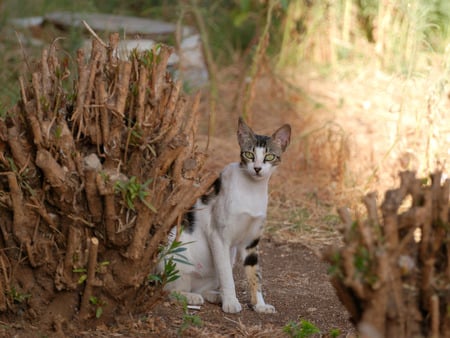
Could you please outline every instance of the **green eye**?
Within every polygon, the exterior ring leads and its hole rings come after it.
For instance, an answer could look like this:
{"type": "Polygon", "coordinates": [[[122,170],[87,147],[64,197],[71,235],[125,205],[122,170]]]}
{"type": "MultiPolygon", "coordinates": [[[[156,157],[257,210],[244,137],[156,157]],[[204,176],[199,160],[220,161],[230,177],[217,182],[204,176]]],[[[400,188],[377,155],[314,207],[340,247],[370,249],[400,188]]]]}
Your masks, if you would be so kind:
{"type": "Polygon", "coordinates": [[[254,160],[254,153],[247,151],[243,152],[242,154],[246,159],[250,160],[254,160]]]}
{"type": "Polygon", "coordinates": [[[266,154],[264,160],[270,162],[275,160],[276,158],[277,157],[273,154],[266,154]]]}

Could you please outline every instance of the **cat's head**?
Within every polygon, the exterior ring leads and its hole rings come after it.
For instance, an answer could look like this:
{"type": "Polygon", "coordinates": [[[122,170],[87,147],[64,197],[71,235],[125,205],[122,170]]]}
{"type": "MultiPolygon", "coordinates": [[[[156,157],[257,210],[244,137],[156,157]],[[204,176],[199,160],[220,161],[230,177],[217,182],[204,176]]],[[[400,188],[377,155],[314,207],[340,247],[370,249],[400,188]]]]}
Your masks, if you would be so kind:
{"type": "Polygon", "coordinates": [[[241,166],[246,173],[256,180],[267,178],[271,175],[275,168],[281,161],[281,156],[290,142],[291,128],[289,124],[286,124],[281,127],[270,136],[257,135],[253,131],[244,121],[242,118],[239,118],[237,135],[241,151],[241,166]]]}

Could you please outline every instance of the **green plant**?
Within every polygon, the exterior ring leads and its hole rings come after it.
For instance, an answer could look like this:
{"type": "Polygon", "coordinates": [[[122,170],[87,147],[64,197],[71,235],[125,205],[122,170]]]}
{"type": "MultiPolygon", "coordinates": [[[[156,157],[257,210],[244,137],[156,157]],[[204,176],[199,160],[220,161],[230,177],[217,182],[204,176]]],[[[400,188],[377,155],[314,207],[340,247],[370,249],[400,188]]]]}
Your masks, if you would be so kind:
{"type": "Polygon", "coordinates": [[[289,219],[290,223],[294,224],[293,225],[292,228],[297,231],[307,231],[311,230],[310,222],[311,218],[311,214],[309,210],[307,208],[301,207],[302,208],[297,208],[291,212],[289,219]]]}
{"type": "Polygon", "coordinates": [[[190,243],[184,243],[174,240],[168,247],[162,246],[160,248],[159,260],[164,262],[164,268],[162,272],[158,274],[150,274],[148,278],[150,282],[154,282],[161,285],[162,288],[167,284],[176,280],[180,277],[179,271],[176,267],[177,263],[192,265],[188,260],[182,253],[187,250],[184,246],[190,243]]]}
{"type": "MultiPolygon", "coordinates": [[[[81,284],[85,282],[87,278],[87,269],[83,267],[81,268],[76,268],[72,270],[75,273],[81,273],[81,274],[77,282],[79,284],[81,284]]],[[[96,269],[97,272],[104,268],[105,267],[111,263],[108,261],[103,261],[99,263],[96,269]]]]}
{"type": "Polygon", "coordinates": [[[371,285],[375,284],[378,279],[377,275],[373,273],[373,258],[371,254],[367,248],[363,246],[359,246],[354,256],[354,266],[359,277],[363,279],[367,283],[371,285]]]}
{"type": "Polygon", "coordinates": [[[72,270],[75,273],[81,273],[81,274],[77,282],[79,284],[81,284],[85,282],[87,278],[87,269],[85,268],[76,268],[72,270]]]}
{"type": "Polygon", "coordinates": [[[124,201],[125,201],[128,208],[134,211],[135,207],[134,203],[136,198],[137,198],[147,207],[151,210],[156,213],[158,211],[145,199],[149,194],[148,189],[148,184],[152,182],[152,179],[147,180],[146,182],[142,184],[138,182],[136,177],[134,176],[127,181],[116,181],[114,188],[117,193],[121,193],[124,201]]]}
{"type": "Polygon", "coordinates": [[[92,296],[89,298],[89,302],[96,307],[95,315],[97,319],[101,317],[103,313],[103,305],[104,307],[107,303],[100,299],[94,296],[92,296]]]}
{"type": "Polygon", "coordinates": [[[333,338],[335,338],[339,337],[340,334],[341,336],[341,330],[339,329],[333,328],[335,329],[331,329],[329,332],[329,336],[333,338]]]}
{"type": "Polygon", "coordinates": [[[332,277],[336,277],[340,279],[342,279],[344,275],[341,268],[342,260],[341,254],[337,252],[332,256],[332,262],[328,269],[328,274],[332,277]]]}
{"type": "Polygon", "coordinates": [[[283,331],[289,335],[290,336],[296,338],[306,338],[311,336],[315,334],[319,334],[321,332],[320,331],[315,325],[308,321],[302,319],[299,324],[293,321],[289,321],[283,328],[283,331]]]}
{"type": "Polygon", "coordinates": [[[198,315],[192,314],[189,313],[188,306],[187,298],[183,295],[177,292],[171,293],[171,297],[177,301],[182,307],[183,312],[182,323],[178,330],[178,335],[182,335],[183,332],[190,326],[195,326],[199,327],[203,325],[201,319],[198,315]]]}
{"type": "Polygon", "coordinates": [[[31,295],[29,294],[22,293],[19,291],[13,286],[12,286],[9,292],[9,295],[12,300],[16,303],[22,303],[31,297],[31,295]]]}
{"type": "Polygon", "coordinates": [[[323,217],[323,221],[328,225],[331,227],[335,227],[341,224],[341,220],[339,216],[335,214],[328,214],[324,216],[323,217]]]}

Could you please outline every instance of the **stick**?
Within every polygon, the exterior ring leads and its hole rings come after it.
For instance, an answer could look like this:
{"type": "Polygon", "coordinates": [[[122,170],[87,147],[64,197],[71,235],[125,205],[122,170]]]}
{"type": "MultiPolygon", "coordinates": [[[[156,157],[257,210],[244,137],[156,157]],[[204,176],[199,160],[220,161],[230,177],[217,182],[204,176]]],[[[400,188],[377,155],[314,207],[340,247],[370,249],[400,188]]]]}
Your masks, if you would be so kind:
{"type": "Polygon", "coordinates": [[[138,95],[136,107],[136,121],[138,125],[142,127],[144,122],[144,118],[145,106],[147,96],[148,76],[148,71],[146,66],[145,65],[141,65],[139,69],[138,95]]]}
{"type": "Polygon", "coordinates": [[[82,20],[82,22],[86,28],[93,36],[103,47],[107,48],[108,46],[95,32],[88,24],[85,20],[82,20]]]}
{"type": "Polygon", "coordinates": [[[377,196],[376,192],[373,192],[366,194],[363,199],[363,201],[366,207],[368,213],[369,221],[370,221],[372,226],[378,226],[379,224],[379,220],[376,201],[377,203],[377,196]]]}
{"type": "Polygon", "coordinates": [[[32,76],[32,81],[35,97],[36,106],[37,110],[37,115],[39,122],[43,122],[43,114],[41,102],[42,93],[41,82],[41,77],[39,73],[33,73],[32,76]]]}
{"type": "Polygon", "coordinates": [[[341,207],[337,209],[338,213],[338,214],[342,221],[344,226],[342,229],[339,229],[342,233],[346,231],[345,230],[350,228],[352,225],[353,221],[351,217],[349,209],[346,207],[341,207]]]}
{"type": "Polygon", "coordinates": [[[7,175],[10,192],[11,201],[13,209],[13,232],[14,236],[18,239],[21,244],[31,240],[30,235],[27,231],[26,226],[28,224],[28,218],[25,212],[25,210],[22,192],[18,184],[16,176],[14,173],[10,172],[7,175]]]}
{"type": "Polygon", "coordinates": [[[98,239],[93,236],[90,240],[89,254],[88,259],[87,276],[85,290],[84,290],[80,307],[80,317],[83,319],[87,319],[89,316],[89,304],[92,294],[94,286],[100,286],[100,282],[96,280],[95,276],[97,264],[98,247],[99,243],[98,239]]]}
{"type": "Polygon", "coordinates": [[[129,90],[129,85],[132,66],[132,63],[128,61],[124,61],[119,63],[119,76],[117,84],[116,82],[117,90],[117,95],[115,109],[120,115],[124,116],[126,112],[125,113],[126,102],[129,90]]]}
{"type": "Polygon", "coordinates": [[[431,338],[439,338],[439,326],[440,320],[439,303],[439,299],[437,295],[433,294],[430,298],[430,307],[431,327],[431,338]]]}
{"type": "Polygon", "coordinates": [[[103,212],[103,207],[101,198],[98,190],[96,181],[98,173],[101,169],[101,164],[97,156],[92,154],[84,158],[85,168],[84,174],[85,178],[85,187],[86,197],[88,204],[89,211],[91,212],[93,219],[94,223],[99,223],[101,220],[103,212]]]}
{"type": "Polygon", "coordinates": [[[44,173],[45,178],[49,181],[50,185],[61,192],[65,192],[68,188],[66,184],[65,177],[65,172],[63,168],[59,165],[53,157],[48,151],[44,149],[40,149],[37,153],[36,158],[36,165],[41,168],[44,173]]]}

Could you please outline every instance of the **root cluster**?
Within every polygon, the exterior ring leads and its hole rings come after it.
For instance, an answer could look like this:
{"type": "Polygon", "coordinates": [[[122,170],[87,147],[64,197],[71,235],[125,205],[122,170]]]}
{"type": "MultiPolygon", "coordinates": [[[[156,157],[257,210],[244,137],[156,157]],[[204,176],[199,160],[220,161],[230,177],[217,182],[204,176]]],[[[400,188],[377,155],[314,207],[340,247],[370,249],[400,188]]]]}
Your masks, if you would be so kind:
{"type": "Polygon", "coordinates": [[[20,79],[21,99],[0,122],[0,312],[15,309],[18,294],[26,295],[28,312],[39,317],[41,301],[48,304],[62,291],[74,291],[83,294],[73,313],[88,317],[93,314],[92,297],[105,298],[113,309],[113,302],[136,303],[135,295],[148,285],[147,276],[154,265],[159,246],[164,240],[169,229],[179,221],[180,217],[211,184],[216,176],[202,171],[206,156],[196,145],[199,96],[188,97],[182,93],[182,83],[173,81],[166,67],[172,48],[162,45],[144,52],[132,51],[126,60],[118,58],[118,34],[112,34],[108,45],[94,39],[89,57],[80,49],[75,59],[76,77],[72,76],[68,56],[58,52],[55,44],[44,50],[40,60],[28,79],[20,79]]]}
{"type": "Polygon", "coordinates": [[[448,337],[450,330],[449,294],[450,276],[450,256],[449,205],[450,179],[443,181],[441,173],[432,174],[430,186],[414,176],[413,172],[400,173],[401,183],[400,188],[386,191],[381,208],[382,217],[379,216],[375,193],[368,194],[363,200],[369,216],[366,221],[352,221],[347,209],[339,209],[344,225],[342,229],[345,245],[341,248],[331,248],[323,256],[331,265],[332,282],[340,299],[349,311],[363,337],[448,337]]]}

